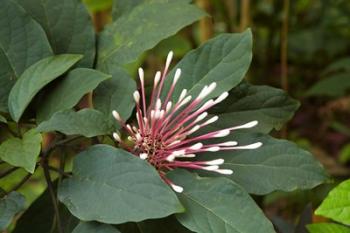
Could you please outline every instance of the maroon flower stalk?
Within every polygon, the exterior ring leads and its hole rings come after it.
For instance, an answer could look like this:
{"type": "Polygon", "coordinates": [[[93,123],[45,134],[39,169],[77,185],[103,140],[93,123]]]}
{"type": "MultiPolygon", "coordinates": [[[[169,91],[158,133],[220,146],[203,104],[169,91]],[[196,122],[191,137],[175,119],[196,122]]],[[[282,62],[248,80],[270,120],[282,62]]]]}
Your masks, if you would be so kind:
{"type": "Polygon", "coordinates": [[[126,149],[137,156],[141,159],[146,160],[157,169],[162,179],[168,184],[177,192],[182,192],[183,188],[175,184],[165,176],[166,172],[176,168],[199,169],[230,175],[234,172],[229,169],[222,169],[218,166],[224,164],[224,159],[220,158],[208,161],[196,161],[188,160],[188,158],[194,158],[199,154],[205,152],[214,152],[226,150],[251,149],[255,149],[261,146],[261,142],[254,143],[249,145],[239,146],[236,141],[228,141],[220,143],[210,144],[202,143],[210,139],[224,137],[230,134],[230,132],[239,129],[250,128],[256,126],[258,122],[254,121],[241,125],[215,131],[201,135],[191,136],[200,129],[218,120],[218,116],[213,116],[207,119],[208,115],[207,110],[221,102],[228,96],[228,92],[225,92],[215,99],[211,99],[204,102],[205,98],[216,88],[216,82],[204,87],[197,97],[188,96],[186,88],[182,91],[176,102],[172,102],[171,99],[175,86],[181,75],[181,69],[176,70],[171,87],[163,101],[161,98],[165,80],[167,77],[168,69],[174,53],[170,52],[167,57],[166,64],[163,72],[158,71],[155,76],[150,100],[147,107],[145,95],[144,78],[144,73],[141,67],[138,71],[141,85],[140,91],[134,91],[134,97],[136,104],[136,114],[137,126],[133,126],[126,124],[117,111],[113,111],[113,115],[128,134],[128,140],[132,142],[132,146],[122,140],[117,132],[112,136],[126,149]]]}

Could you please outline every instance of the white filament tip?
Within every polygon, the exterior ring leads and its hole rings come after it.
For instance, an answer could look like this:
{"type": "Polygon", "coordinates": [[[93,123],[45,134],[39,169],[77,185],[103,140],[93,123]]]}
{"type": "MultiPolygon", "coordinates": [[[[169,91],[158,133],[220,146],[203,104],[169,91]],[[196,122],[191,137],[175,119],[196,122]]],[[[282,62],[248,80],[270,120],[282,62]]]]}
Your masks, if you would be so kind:
{"type": "Polygon", "coordinates": [[[166,112],[169,112],[172,106],[172,102],[170,101],[169,101],[166,106],[166,112]]]}
{"type": "Polygon", "coordinates": [[[171,188],[176,192],[178,193],[182,193],[183,191],[183,187],[173,184],[170,184],[171,188]]]}
{"type": "Polygon", "coordinates": [[[203,144],[201,143],[197,143],[195,144],[190,147],[189,148],[189,149],[194,150],[198,150],[203,147],[203,144]]]}
{"type": "Polygon", "coordinates": [[[249,145],[248,145],[237,147],[235,148],[244,149],[256,149],[262,146],[264,144],[260,142],[257,142],[249,145]]]}
{"type": "Polygon", "coordinates": [[[204,125],[205,125],[211,124],[215,122],[220,118],[218,116],[215,116],[211,118],[204,123],[204,125]]]}
{"type": "Polygon", "coordinates": [[[183,89],[180,95],[178,102],[182,101],[185,97],[187,93],[187,89],[183,89]]]}
{"type": "Polygon", "coordinates": [[[143,86],[144,80],[144,72],[142,68],[139,68],[138,71],[139,77],[142,84],[143,86]]]}
{"type": "Polygon", "coordinates": [[[188,103],[192,98],[192,96],[188,96],[178,105],[181,106],[182,106],[188,103]]]}
{"type": "Polygon", "coordinates": [[[200,126],[199,125],[195,125],[192,129],[187,132],[187,135],[189,135],[195,132],[200,129],[200,126]]]}
{"type": "Polygon", "coordinates": [[[121,122],[122,120],[119,113],[117,111],[113,110],[112,113],[113,116],[116,120],[121,122]]]}
{"type": "Polygon", "coordinates": [[[230,130],[226,129],[227,130],[222,130],[218,132],[218,133],[213,136],[214,137],[224,137],[230,134],[230,130]]]}
{"type": "Polygon", "coordinates": [[[138,91],[135,91],[133,94],[134,99],[136,103],[139,103],[140,99],[140,95],[138,91]]]}
{"type": "Polygon", "coordinates": [[[193,158],[197,155],[193,154],[186,154],[181,157],[189,158],[193,158]]]}
{"type": "Polygon", "coordinates": [[[113,133],[113,136],[116,141],[121,142],[122,141],[118,133],[113,133]]]}
{"type": "Polygon", "coordinates": [[[217,172],[221,174],[228,175],[234,174],[232,173],[234,172],[230,169],[219,169],[214,171],[217,172]]]}
{"type": "Polygon", "coordinates": [[[216,160],[208,161],[204,164],[209,165],[220,165],[224,163],[224,159],[214,159],[216,160]]]}
{"type": "Polygon", "coordinates": [[[215,101],[215,104],[217,104],[221,102],[228,97],[229,93],[227,92],[222,93],[215,101]]]}
{"type": "Polygon", "coordinates": [[[156,110],[162,109],[161,108],[161,104],[162,106],[161,101],[159,98],[158,98],[156,102],[156,110]]]}
{"type": "Polygon", "coordinates": [[[170,162],[171,162],[175,160],[175,156],[176,155],[172,154],[170,155],[165,159],[170,162]]]}
{"type": "Polygon", "coordinates": [[[157,71],[154,79],[154,86],[158,86],[157,85],[160,80],[161,76],[161,72],[159,71],[157,71]]]}
{"type": "Polygon", "coordinates": [[[174,76],[173,85],[175,85],[180,77],[181,73],[181,69],[178,68],[178,70],[177,68],[174,76]]]}
{"type": "Polygon", "coordinates": [[[255,127],[258,123],[258,121],[254,120],[256,121],[252,121],[242,125],[230,128],[233,130],[240,129],[245,129],[255,127]]]}
{"type": "Polygon", "coordinates": [[[170,51],[167,56],[165,69],[167,70],[169,67],[173,57],[173,51],[170,51]]]}
{"type": "Polygon", "coordinates": [[[220,150],[220,148],[221,147],[215,146],[207,148],[204,150],[211,152],[216,152],[220,150]]]}
{"type": "Polygon", "coordinates": [[[210,171],[214,171],[219,169],[219,166],[215,165],[210,166],[202,167],[202,169],[210,171]]]}
{"type": "Polygon", "coordinates": [[[235,141],[227,141],[229,142],[220,143],[217,145],[222,146],[235,146],[239,143],[235,141]]]}
{"type": "Polygon", "coordinates": [[[195,120],[194,122],[198,122],[204,119],[208,114],[207,112],[204,112],[198,116],[195,120]]]}
{"type": "Polygon", "coordinates": [[[146,153],[142,153],[139,155],[140,159],[144,160],[148,158],[148,154],[146,153]]]}

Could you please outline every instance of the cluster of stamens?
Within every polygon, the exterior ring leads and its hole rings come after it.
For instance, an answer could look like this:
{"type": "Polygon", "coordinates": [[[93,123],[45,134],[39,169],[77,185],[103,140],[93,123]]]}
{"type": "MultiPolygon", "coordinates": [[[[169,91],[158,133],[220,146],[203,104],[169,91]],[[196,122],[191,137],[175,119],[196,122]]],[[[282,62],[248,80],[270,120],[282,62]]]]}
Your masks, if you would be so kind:
{"type": "Polygon", "coordinates": [[[229,150],[248,149],[255,149],[261,146],[261,142],[254,143],[249,145],[240,146],[236,141],[228,141],[220,143],[212,143],[204,144],[203,142],[211,139],[224,137],[230,134],[230,132],[239,129],[250,128],[256,126],[258,122],[254,121],[245,124],[194,136],[194,132],[198,132],[202,128],[217,121],[219,116],[209,116],[207,110],[223,101],[228,96],[228,92],[225,92],[215,99],[205,100],[208,96],[217,87],[215,82],[203,88],[197,97],[193,98],[185,88],[175,102],[173,102],[173,92],[181,74],[181,69],[176,70],[171,86],[167,93],[165,98],[161,98],[164,87],[164,82],[167,77],[168,70],[174,53],[170,52],[167,57],[166,64],[163,72],[158,71],[155,76],[152,91],[148,105],[146,103],[144,72],[142,68],[138,70],[140,82],[140,91],[134,91],[134,97],[136,104],[136,114],[137,126],[132,126],[124,121],[116,111],[112,112],[114,117],[128,134],[127,141],[123,141],[117,132],[112,135],[119,142],[121,146],[141,159],[146,160],[156,168],[163,180],[173,188],[177,192],[182,192],[183,188],[175,184],[165,176],[167,172],[176,168],[199,169],[216,172],[222,174],[230,175],[234,172],[229,169],[223,169],[218,167],[224,163],[224,159],[221,158],[208,161],[192,160],[199,154],[205,152],[213,152],[229,150]]]}

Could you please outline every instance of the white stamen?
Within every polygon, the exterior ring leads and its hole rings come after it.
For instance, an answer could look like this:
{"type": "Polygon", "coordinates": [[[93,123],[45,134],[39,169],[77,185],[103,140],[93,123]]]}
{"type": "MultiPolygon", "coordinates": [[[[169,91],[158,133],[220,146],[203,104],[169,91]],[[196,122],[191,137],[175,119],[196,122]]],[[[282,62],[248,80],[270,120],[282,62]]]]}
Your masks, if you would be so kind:
{"type": "Polygon", "coordinates": [[[204,123],[203,122],[203,126],[206,125],[211,124],[217,121],[219,118],[218,116],[215,116],[209,119],[204,123]]]}
{"type": "Polygon", "coordinates": [[[216,159],[214,160],[208,161],[204,164],[211,165],[220,165],[224,163],[224,159],[216,159]]]}
{"type": "Polygon", "coordinates": [[[179,108],[180,107],[188,103],[192,98],[192,96],[188,96],[179,104],[179,108]]]}
{"type": "Polygon", "coordinates": [[[224,92],[215,100],[215,104],[217,104],[221,102],[228,97],[229,93],[228,92],[224,92]]]}
{"type": "Polygon", "coordinates": [[[179,69],[176,69],[176,70],[173,81],[173,85],[175,85],[180,77],[181,73],[181,69],[177,68],[179,69]]]}
{"type": "Polygon", "coordinates": [[[181,193],[183,192],[183,187],[173,184],[170,184],[171,188],[176,192],[181,193]]]}
{"type": "Polygon", "coordinates": [[[230,134],[230,130],[226,129],[224,130],[222,130],[218,132],[218,133],[213,136],[214,137],[224,137],[230,134]]]}
{"type": "Polygon", "coordinates": [[[119,113],[117,111],[113,110],[112,113],[112,114],[116,120],[121,122],[122,120],[122,118],[121,118],[119,113]]]}
{"type": "Polygon", "coordinates": [[[195,120],[194,123],[195,121],[195,123],[200,121],[204,119],[208,114],[207,112],[204,112],[198,116],[195,120]]]}
{"type": "Polygon", "coordinates": [[[164,109],[163,111],[162,109],[160,112],[159,118],[163,118],[165,113],[164,109]]]}
{"type": "Polygon", "coordinates": [[[132,129],[130,125],[128,123],[126,126],[129,131],[132,131],[132,129]]]}
{"type": "Polygon", "coordinates": [[[189,158],[193,158],[197,155],[193,154],[186,154],[178,157],[189,158]]]}
{"type": "Polygon", "coordinates": [[[136,133],[135,136],[137,140],[137,141],[141,141],[142,139],[141,135],[138,133],[136,133]]]}
{"type": "Polygon", "coordinates": [[[116,141],[121,142],[122,141],[118,133],[114,132],[116,133],[113,133],[113,136],[116,141]]]}
{"type": "Polygon", "coordinates": [[[235,141],[227,141],[229,142],[220,143],[217,145],[222,146],[235,146],[239,143],[235,141]]]}
{"type": "Polygon", "coordinates": [[[203,95],[204,97],[206,92],[208,88],[208,87],[209,86],[205,85],[197,97],[197,99],[203,99],[203,95]]]}
{"type": "Polygon", "coordinates": [[[210,94],[216,87],[218,85],[214,82],[210,84],[207,89],[204,97],[203,98],[210,94]]]}
{"type": "Polygon", "coordinates": [[[165,159],[170,162],[171,162],[175,160],[175,155],[171,154],[165,159]]]}
{"type": "Polygon", "coordinates": [[[232,149],[256,149],[262,146],[264,144],[260,142],[257,142],[255,143],[243,146],[232,147],[234,148],[232,149]]]}
{"type": "Polygon", "coordinates": [[[172,154],[170,155],[179,156],[184,155],[185,154],[185,150],[180,150],[172,152],[172,154]]]}
{"type": "Polygon", "coordinates": [[[187,132],[187,135],[189,135],[200,129],[200,126],[199,125],[195,125],[191,130],[187,132]]]}
{"type": "Polygon", "coordinates": [[[155,116],[155,111],[153,110],[151,110],[151,118],[153,119],[155,116]]]}
{"type": "Polygon", "coordinates": [[[139,103],[140,97],[140,95],[138,91],[135,91],[133,95],[134,97],[135,102],[138,103],[139,103]]]}
{"type": "Polygon", "coordinates": [[[161,102],[162,101],[158,98],[156,102],[156,108],[155,106],[156,110],[157,110],[161,109],[161,104],[162,106],[161,102]]]}
{"type": "Polygon", "coordinates": [[[221,147],[215,146],[207,148],[204,150],[211,152],[216,152],[220,150],[220,148],[221,147]]]}
{"type": "Polygon", "coordinates": [[[158,86],[157,85],[160,80],[161,76],[161,72],[159,71],[157,71],[154,79],[154,86],[158,86]]]}
{"type": "Polygon", "coordinates": [[[139,76],[142,86],[144,83],[144,72],[142,68],[139,68],[138,71],[139,76]]]}
{"type": "Polygon", "coordinates": [[[172,106],[172,102],[170,101],[169,101],[166,106],[166,112],[169,112],[172,106]]]}
{"type": "Polygon", "coordinates": [[[172,146],[179,143],[180,142],[182,141],[180,140],[176,140],[174,141],[167,146],[172,146]]]}
{"type": "Polygon", "coordinates": [[[203,144],[201,143],[197,143],[195,144],[190,147],[189,148],[189,149],[194,150],[198,150],[203,147],[203,144]]]}
{"type": "Polygon", "coordinates": [[[142,153],[139,155],[140,159],[144,160],[148,158],[148,154],[146,153],[142,153]]]}
{"type": "Polygon", "coordinates": [[[212,99],[209,100],[200,107],[197,111],[201,111],[208,108],[209,106],[214,104],[214,100],[212,99]]]}
{"type": "Polygon", "coordinates": [[[178,100],[178,102],[182,101],[185,97],[187,93],[187,89],[183,89],[178,100]]]}
{"type": "Polygon", "coordinates": [[[202,167],[202,169],[210,171],[214,171],[219,169],[219,166],[215,165],[210,166],[202,167]]]}
{"type": "Polygon", "coordinates": [[[231,128],[231,130],[241,129],[245,129],[255,127],[258,123],[258,121],[254,120],[256,121],[252,121],[242,125],[234,127],[231,128]]]}
{"type": "Polygon", "coordinates": [[[132,126],[132,128],[134,132],[138,132],[138,129],[134,126],[132,126]]]}
{"type": "Polygon", "coordinates": [[[228,175],[234,174],[233,173],[233,171],[229,169],[219,169],[214,171],[217,172],[221,174],[228,175]]]}
{"type": "Polygon", "coordinates": [[[126,138],[130,141],[134,141],[132,137],[130,136],[129,136],[126,138]]]}
{"type": "Polygon", "coordinates": [[[165,68],[166,71],[169,67],[173,57],[173,51],[170,51],[167,56],[165,68]]]}

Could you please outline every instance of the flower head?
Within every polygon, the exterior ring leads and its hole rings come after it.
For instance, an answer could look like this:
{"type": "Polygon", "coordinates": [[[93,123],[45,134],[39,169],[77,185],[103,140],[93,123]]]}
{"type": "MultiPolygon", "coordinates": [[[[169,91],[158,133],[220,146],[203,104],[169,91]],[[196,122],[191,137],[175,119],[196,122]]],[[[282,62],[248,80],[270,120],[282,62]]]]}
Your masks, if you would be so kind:
{"type": "Polygon", "coordinates": [[[147,161],[157,169],[162,179],[172,187],[177,192],[182,192],[182,187],[176,185],[165,176],[166,172],[176,168],[197,169],[205,170],[229,175],[234,171],[227,169],[221,169],[220,167],[224,162],[224,158],[219,158],[207,161],[202,161],[198,158],[194,161],[190,159],[204,152],[214,152],[227,150],[250,149],[255,149],[261,146],[261,142],[241,146],[235,141],[228,141],[220,143],[203,143],[210,139],[225,137],[235,130],[249,128],[256,126],[258,122],[254,121],[241,125],[193,136],[195,132],[208,125],[213,123],[218,120],[218,116],[209,116],[207,110],[223,101],[228,96],[228,92],[225,92],[215,99],[206,100],[206,98],[216,87],[215,81],[209,85],[205,86],[197,96],[190,96],[185,88],[175,102],[172,101],[172,96],[177,82],[181,75],[181,69],[176,70],[169,90],[165,98],[161,98],[164,86],[164,82],[167,77],[168,70],[174,53],[170,52],[167,57],[165,67],[163,72],[158,71],[155,76],[152,90],[149,102],[147,104],[145,90],[144,73],[141,67],[138,71],[140,82],[140,91],[135,91],[133,95],[136,105],[136,115],[137,125],[132,126],[126,123],[115,110],[112,114],[128,134],[128,139],[132,142],[132,146],[122,141],[118,133],[113,134],[114,138],[126,149],[143,160],[147,161]]]}

